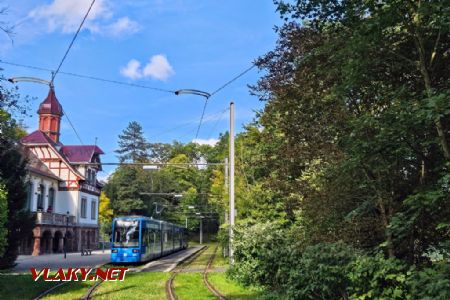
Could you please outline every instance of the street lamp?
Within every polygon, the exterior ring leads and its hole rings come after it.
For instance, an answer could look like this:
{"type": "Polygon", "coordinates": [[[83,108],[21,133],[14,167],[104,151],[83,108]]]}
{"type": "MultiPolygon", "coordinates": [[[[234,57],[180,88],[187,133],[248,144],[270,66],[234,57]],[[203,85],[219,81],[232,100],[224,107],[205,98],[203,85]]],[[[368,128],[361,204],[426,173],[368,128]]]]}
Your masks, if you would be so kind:
{"type": "Polygon", "coordinates": [[[202,96],[208,99],[211,95],[210,93],[194,89],[182,89],[175,91],[175,95],[186,94],[190,94],[202,96]]]}
{"type": "Polygon", "coordinates": [[[64,259],[66,259],[67,247],[67,235],[69,223],[69,211],[67,211],[66,222],[66,229],[64,237],[64,259]]]}

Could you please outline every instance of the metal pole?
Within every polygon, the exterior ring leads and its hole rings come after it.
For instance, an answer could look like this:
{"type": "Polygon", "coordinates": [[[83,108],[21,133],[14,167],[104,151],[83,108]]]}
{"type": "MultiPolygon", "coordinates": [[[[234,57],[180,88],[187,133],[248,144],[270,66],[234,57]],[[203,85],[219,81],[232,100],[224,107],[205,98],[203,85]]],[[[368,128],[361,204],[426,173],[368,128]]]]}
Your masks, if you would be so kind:
{"type": "Polygon", "coordinates": [[[186,216],[186,223],[185,227],[187,230],[188,224],[188,218],[186,216]]]}
{"type": "Polygon", "coordinates": [[[229,150],[229,190],[230,212],[230,240],[229,244],[230,264],[234,264],[233,249],[233,228],[235,224],[235,182],[234,178],[235,174],[235,149],[234,138],[235,132],[234,134],[235,129],[234,102],[230,102],[230,117],[229,150]]]}
{"type": "Polygon", "coordinates": [[[229,176],[228,172],[229,168],[229,164],[228,157],[226,157],[224,163],[224,181],[226,191],[228,188],[228,178],[229,176]]]}
{"type": "Polygon", "coordinates": [[[201,245],[203,241],[203,231],[202,220],[204,219],[200,218],[200,236],[199,240],[201,245]]]}

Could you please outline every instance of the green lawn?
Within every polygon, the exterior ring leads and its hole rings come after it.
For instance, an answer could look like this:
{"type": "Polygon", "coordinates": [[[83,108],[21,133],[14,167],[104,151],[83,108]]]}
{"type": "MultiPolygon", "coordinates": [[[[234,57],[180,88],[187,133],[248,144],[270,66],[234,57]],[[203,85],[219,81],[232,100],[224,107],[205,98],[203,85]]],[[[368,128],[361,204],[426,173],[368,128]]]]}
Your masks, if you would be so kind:
{"type": "Polygon", "coordinates": [[[111,281],[102,283],[95,291],[93,299],[166,299],[165,290],[165,284],[171,273],[155,272],[143,272],[141,273],[127,273],[124,281],[111,281]]]}
{"type": "Polygon", "coordinates": [[[240,284],[226,277],[226,273],[208,273],[208,281],[222,294],[228,299],[239,300],[247,300],[251,299],[257,300],[268,299],[263,291],[258,290],[254,288],[241,286],[240,284]]]}
{"type": "Polygon", "coordinates": [[[207,288],[203,283],[203,273],[179,273],[175,278],[174,283],[175,293],[177,297],[181,300],[188,300],[192,299],[199,300],[212,300],[216,298],[207,288]]]}
{"type": "Polygon", "coordinates": [[[5,275],[1,274],[0,277],[0,299],[32,299],[39,295],[39,294],[53,286],[58,284],[61,282],[46,282],[39,278],[37,282],[34,282],[32,279],[31,274],[11,275],[5,275]]]}
{"type": "Polygon", "coordinates": [[[217,250],[215,258],[212,265],[213,268],[218,267],[228,267],[229,265],[229,258],[227,257],[223,257],[222,253],[222,249],[220,246],[217,250]]]}
{"type": "Polygon", "coordinates": [[[96,283],[94,281],[74,281],[66,284],[54,290],[49,294],[42,299],[49,300],[56,300],[60,299],[71,300],[77,300],[84,296],[87,291],[89,287],[96,283]]]}

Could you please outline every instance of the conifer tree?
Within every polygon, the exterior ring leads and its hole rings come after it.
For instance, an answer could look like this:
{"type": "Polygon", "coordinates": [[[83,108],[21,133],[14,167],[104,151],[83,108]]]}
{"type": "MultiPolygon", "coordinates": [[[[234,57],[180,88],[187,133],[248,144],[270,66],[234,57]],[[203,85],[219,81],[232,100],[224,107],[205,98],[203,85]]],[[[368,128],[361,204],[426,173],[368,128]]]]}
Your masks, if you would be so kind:
{"type": "Polygon", "coordinates": [[[123,130],[122,134],[119,135],[119,142],[118,140],[119,149],[114,152],[118,154],[119,162],[144,162],[148,160],[149,156],[149,145],[143,134],[142,126],[136,121],[133,121],[129,123],[127,128],[123,130]]]}

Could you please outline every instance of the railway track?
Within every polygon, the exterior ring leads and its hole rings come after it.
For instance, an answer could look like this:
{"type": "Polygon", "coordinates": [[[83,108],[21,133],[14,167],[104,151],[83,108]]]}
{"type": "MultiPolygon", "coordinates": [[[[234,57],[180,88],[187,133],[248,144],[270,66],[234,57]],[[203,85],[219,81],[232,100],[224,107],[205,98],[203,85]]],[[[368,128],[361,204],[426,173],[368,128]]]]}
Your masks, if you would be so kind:
{"type": "MultiPolygon", "coordinates": [[[[202,250],[199,251],[188,259],[183,265],[172,273],[171,277],[167,280],[166,285],[166,295],[168,300],[178,300],[178,297],[176,295],[173,284],[175,277],[180,273],[208,248],[206,245],[202,250]]],[[[220,293],[208,280],[208,273],[211,269],[211,266],[214,260],[218,247],[217,245],[214,250],[212,255],[209,257],[208,262],[203,272],[203,282],[208,289],[220,300],[227,300],[227,298],[220,293]]]]}
{"type": "Polygon", "coordinates": [[[173,285],[173,282],[177,274],[181,272],[183,270],[189,265],[208,248],[208,246],[204,246],[201,250],[197,251],[197,252],[186,259],[180,266],[176,268],[166,283],[166,295],[168,300],[178,300],[178,298],[175,293],[173,285]]]}
{"type": "Polygon", "coordinates": [[[210,272],[211,268],[213,262],[217,252],[218,246],[216,246],[213,253],[209,259],[208,263],[203,273],[203,281],[206,286],[218,299],[223,300],[227,300],[227,298],[218,291],[208,280],[208,273],[210,272]]]}

